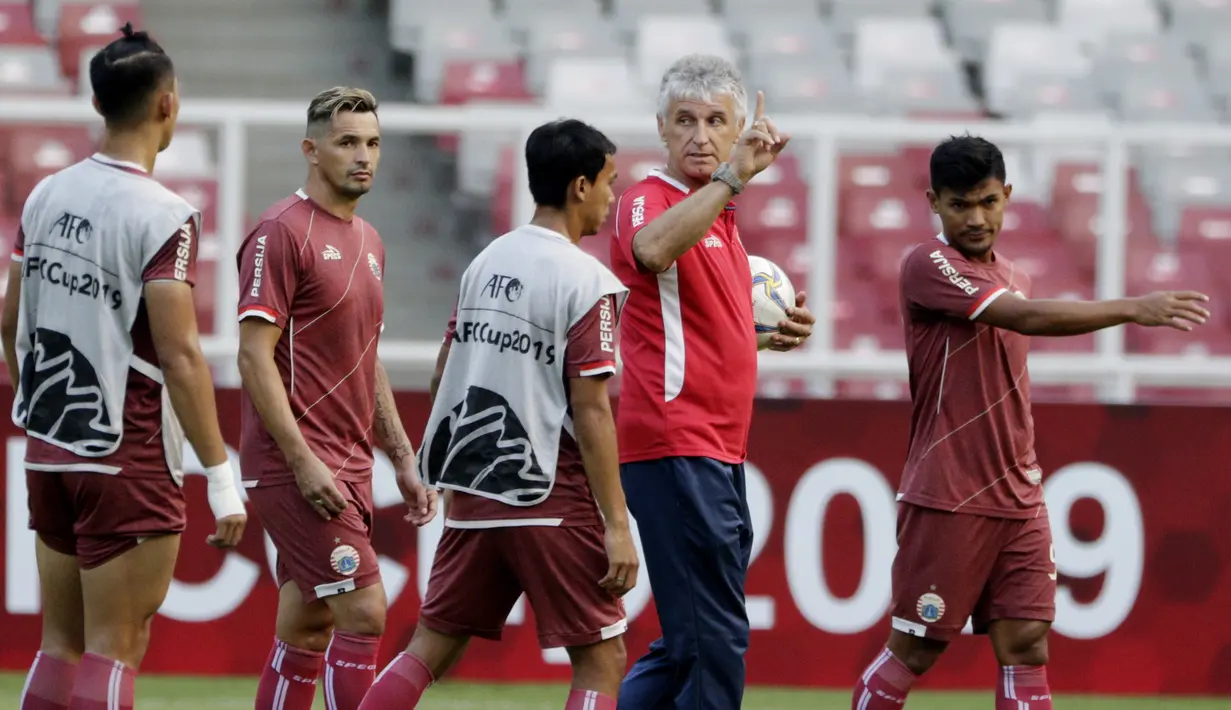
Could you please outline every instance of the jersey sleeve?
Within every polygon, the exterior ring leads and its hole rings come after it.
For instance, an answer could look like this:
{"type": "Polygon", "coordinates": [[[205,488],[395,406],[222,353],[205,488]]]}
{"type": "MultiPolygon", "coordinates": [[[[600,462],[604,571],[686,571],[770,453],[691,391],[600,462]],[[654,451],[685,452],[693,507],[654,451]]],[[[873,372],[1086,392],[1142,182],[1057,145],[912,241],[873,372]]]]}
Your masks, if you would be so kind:
{"type": "Polygon", "coordinates": [[[142,276],[144,282],[163,280],[171,280],[184,282],[191,286],[195,286],[196,267],[198,248],[198,239],[196,221],[190,219],[171,235],[147,263],[142,276]]]}
{"type": "Polygon", "coordinates": [[[17,228],[16,238],[11,255],[12,260],[19,263],[24,260],[24,244],[25,236],[23,227],[19,224],[17,228]]]}
{"type": "Polygon", "coordinates": [[[240,321],[252,317],[260,318],[283,328],[287,325],[298,282],[298,250],[292,234],[280,222],[264,222],[252,233],[242,246],[238,256],[240,296],[238,317],[240,321]]]}
{"type": "Polygon", "coordinates": [[[613,375],[616,370],[614,339],[617,314],[613,295],[604,295],[569,331],[564,367],[566,378],[613,375]]]}
{"type": "Polygon", "coordinates": [[[908,256],[902,267],[902,291],[909,303],[919,308],[944,314],[951,317],[974,320],[993,302],[1007,291],[951,251],[924,247],[917,250],[908,256]]]}
{"type": "Polygon", "coordinates": [[[637,232],[646,225],[666,212],[671,206],[662,190],[655,189],[652,185],[643,184],[634,187],[622,196],[617,207],[615,235],[611,242],[611,260],[613,264],[618,261],[631,266],[641,272],[648,272],[636,259],[633,252],[633,241],[637,232]]]}

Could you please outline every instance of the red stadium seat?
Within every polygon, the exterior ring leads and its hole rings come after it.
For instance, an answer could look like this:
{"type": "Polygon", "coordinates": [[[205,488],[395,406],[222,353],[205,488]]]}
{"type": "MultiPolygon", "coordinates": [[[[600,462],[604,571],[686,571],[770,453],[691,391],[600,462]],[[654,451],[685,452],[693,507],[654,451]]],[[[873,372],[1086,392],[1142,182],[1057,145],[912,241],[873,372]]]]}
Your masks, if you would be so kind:
{"type": "Polygon", "coordinates": [[[36,44],[0,45],[0,96],[68,96],[72,94],[72,85],[62,77],[57,57],[50,47],[36,44]]]}
{"type": "Polygon", "coordinates": [[[839,234],[841,238],[865,239],[890,235],[920,240],[936,233],[934,217],[922,193],[901,189],[866,188],[849,190],[842,199],[839,208],[839,234]]]}
{"type": "Polygon", "coordinates": [[[202,229],[203,235],[211,235],[217,232],[219,227],[217,210],[219,186],[215,179],[162,178],[158,181],[172,191],[178,194],[202,212],[202,229]]]}
{"type": "Polygon", "coordinates": [[[1192,242],[1231,243],[1231,208],[1199,205],[1186,206],[1182,213],[1181,225],[1178,235],[1179,239],[1186,242],[1192,242]]]}
{"type": "Polygon", "coordinates": [[[1061,242],[1031,238],[1023,234],[1005,234],[998,239],[997,250],[1030,276],[1033,288],[1028,295],[1033,298],[1052,298],[1067,292],[1084,292],[1093,287],[1095,247],[1091,244],[1065,244],[1061,242]]]}
{"type": "Polygon", "coordinates": [[[1046,402],[1075,403],[1080,402],[1096,402],[1096,389],[1093,385],[1073,384],[1039,384],[1031,383],[1031,403],[1046,402]]]}
{"type": "Polygon", "coordinates": [[[7,158],[12,181],[10,185],[10,203],[21,205],[32,189],[43,177],[89,156],[95,150],[95,142],[87,128],[79,126],[69,126],[27,127],[23,126],[9,132],[7,158]]]}
{"type": "Polygon", "coordinates": [[[452,60],[447,62],[444,69],[440,103],[448,105],[464,104],[473,101],[529,101],[532,97],[527,88],[524,70],[521,62],[485,59],[475,60],[452,60]]]}
{"type": "MultiPolygon", "coordinates": [[[[1067,199],[1053,203],[1053,214],[1059,234],[1067,241],[1079,243],[1095,243],[1101,231],[1101,208],[1098,195],[1070,195],[1067,199]]],[[[1130,203],[1127,221],[1129,243],[1134,245],[1144,247],[1157,245],[1158,241],[1153,231],[1148,205],[1142,200],[1130,203]]]]}
{"type": "Polygon", "coordinates": [[[865,189],[891,189],[906,194],[914,189],[910,172],[901,156],[895,153],[877,154],[844,153],[840,155],[838,162],[838,175],[840,194],[865,189]]]}
{"type": "Polygon", "coordinates": [[[791,245],[801,245],[807,242],[808,198],[808,187],[800,181],[788,181],[777,185],[755,186],[754,182],[736,199],[738,223],[742,241],[749,253],[764,254],[768,245],[780,243],[791,245]]]}
{"type": "Polygon", "coordinates": [[[36,28],[31,12],[32,2],[0,2],[0,45],[16,46],[23,45],[43,46],[46,42],[36,28]]]}
{"type": "Polygon", "coordinates": [[[1006,207],[1002,227],[1002,231],[998,244],[1003,245],[1006,239],[1040,241],[1051,242],[1059,239],[1058,233],[1054,230],[1045,207],[1037,202],[1021,199],[1012,199],[1006,207]]]}
{"type": "Polygon", "coordinates": [[[132,0],[121,0],[117,2],[82,2],[60,3],[57,45],[61,69],[64,76],[75,82],[79,73],[83,51],[95,47],[102,47],[114,39],[119,29],[127,22],[132,22],[135,28],[140,29],[144,27],[140,3],[132,0]]]}
{"type": "MultiPolygon", "coordinates": [[[[1125,290],[1132,295],[1140,295],[1159,290],[1196,290],[1211,294],[1213,299],[1225,290],[1202,252],[1194,249],[1167,251],[1135,249],[1129,251],[1125,290]]],[[[1189,333],[1169,328],[1130,328],[1125,335],[1126,350],[1130,352],[1178,355],[1231,354],[1231,337],[1225,321],[1216,320],[1189,333]]]]}

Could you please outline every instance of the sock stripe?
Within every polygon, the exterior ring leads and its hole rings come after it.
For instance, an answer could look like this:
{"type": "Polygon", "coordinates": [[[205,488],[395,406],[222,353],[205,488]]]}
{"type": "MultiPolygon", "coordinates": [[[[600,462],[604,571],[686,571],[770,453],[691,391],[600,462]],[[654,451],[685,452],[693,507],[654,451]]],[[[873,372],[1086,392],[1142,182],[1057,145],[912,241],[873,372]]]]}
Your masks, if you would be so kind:
{"type": "Polygon", "coordinates": [[[325,673],[326,678],[325,693],[325,697],[327,710],[337,710],[337,704],[334,685],[334,678],[335,672],[333,666],[327,666],[325,673]]]}
{"type": "Polygon", "coordinates": [[[870,684],[871,680],[880,670],[883,665],[888,661],[891,656],[890,651],[886,648],[881,652],[873,663],[869,667],[864,674],[862,679],[865,685],[870,684]]]}
{"type": "Polygon", "coordinates": [[[282,664],[286,654],[286,644],[280,641],[276,641],[274,657],[271,665],[274,670],[280,674],[282,670],[282,664]]]}
{"type": "Polygon", "coordinates": [[[43,656],[40,650],[36,655],[28,674],[19,701],[19,707],[24,707],[31,685],[39,664],[43,656]]]}
{"type": "MultiPolygon", "coordinates": [[[[1011,665],[1004,667],[1004,681],[1005,699],[1016,700],[1014,669],[1011,665]]],[[[1019,702],[1019,710],[1021,710],[1020,706],[1019,702]]]]}
{"type": "Polygon", "coordinates": [[[859,700],[858,710],[867,710],[868,704],[870,703],[872,696],[870,690],[866,686],[859,700]]]}
{"type": "Polygon", "coordinates": [[[109,679],[107,699],[107,710],[120,710],[120,697],[121,684],[123,673],[123,666],[118,661],[114,661],[109,679]]]}

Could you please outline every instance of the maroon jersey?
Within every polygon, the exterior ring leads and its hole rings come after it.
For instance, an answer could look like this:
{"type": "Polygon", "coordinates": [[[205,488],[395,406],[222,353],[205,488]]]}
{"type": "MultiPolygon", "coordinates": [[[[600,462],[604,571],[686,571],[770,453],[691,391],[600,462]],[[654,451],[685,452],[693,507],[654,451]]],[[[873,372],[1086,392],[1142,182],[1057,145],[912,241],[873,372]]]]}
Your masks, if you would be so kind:
{"type": "Polygon", "coordinates": [[[942,239],[917,246],[901,264],[900,299],[906,339],[913,409],[910,447],[898,500],[947,511],[1010,518],[1027,518],[1040,514],[1043,503],[1042,474],[1035,455],[1027,369],[1028,337],[980,323],[976,320],[986,307],[1009,290],[1028,297],[1030,285],[1029,277],[1000,254],[989,264],[969,261],[942,239]]]}
{"type": "MultiPolygon", "coordinates": [[[[32,437],[27,438],[26,465],[29,470],[56,471],[92,471],[139,478],[163,478],[169,476],[170,468],[162,436],[162,384],[135,369],[129,369],[127,377],[123,414],[124,422],[121,444],[114,453],[101,457],[80,457],[65,449],[32,437]]],[[[195,222],[191,219],[180,229],[176,230],[144,268],[142,278],[145,283],[161,280],[182,281],[194,286],[199,241],[195,222]]],[[[154,346],[144,297],[130,331],[134,357],[160,369],[160,362],[154,346]]],[[[22,262],[25,235],[19,227],[12,259],[22,262]]],[[[145,172],[123,164],[114,167],[132,172],[145,172]]]]}
{"type": "MultiPolygon", "coordinates": [[[[449,524],[455,527],[487,528],[524,525],[532,519],[538,525],[580,526],[602,524],[602,519],[590,489],[579,448],[571,433],[571,408],[565,426],[561,433],[555,483],[548,498],[536,505],[527,507],[511,506],[495,500],[456,491],[447,512],[449,524]],[[471,525],[456,525],[457,521],[471,525]]],[[[614,330],[618,314],[612,296],[606,295],[569,330],[564,369],[564,383],[567,395],[570,378],[613,375],[617,367],[611,349],[610,335],[614,330]]],[[[446,340],[451,340],[455,334],[456,310],[446,329],[446,340]]]]}
{"type": "MultiPolygon", "coordinates": [[[[238,256],[240,294],[238,319],[261,318],[283,329],[275,351],[275,362],[299,428],[312,451],[340,480],[370,480],[373,458],[371,432],[375,411],[375,371],[379,336],[383,326],[383,244],[375,229],[356,215],[351,221],[336,218],[300,191],[271,207],[241,245],[238,256]]],[[[246,390],[241,393],[242,422],[241,465],[244,480],[270,485],[294,480],[283,454],[266,430],[246,390]]]]}

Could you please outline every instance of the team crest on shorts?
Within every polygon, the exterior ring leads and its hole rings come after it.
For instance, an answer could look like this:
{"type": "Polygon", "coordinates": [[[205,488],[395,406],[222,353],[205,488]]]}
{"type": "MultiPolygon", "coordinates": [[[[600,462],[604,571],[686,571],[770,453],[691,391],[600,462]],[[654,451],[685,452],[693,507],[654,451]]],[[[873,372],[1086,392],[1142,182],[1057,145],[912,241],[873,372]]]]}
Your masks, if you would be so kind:
{"type": "Polygon", "coordinates": [[[945,612],[945,601],[938,595],[930,592],[922,595],[917,602],[917,613],[922,620],[928,623],[934,623],[940,620],[943,616],[945,612]]]}
{"type": "Polygon", "coordinates": [[[356,573],[360,565],[360,559],[358,551],[352,546],[348,545],[340,545],[335,547],[331,554],[331,566],[338,573],[345,576],[351,576],[356,573]]]}
{"type": "Polygon", "coordinates": [[[372,253],[368,253],[367,257],[369,266],[373,274],[378,280],[382,280],[382,272],[378,260],[372,253]]]}

